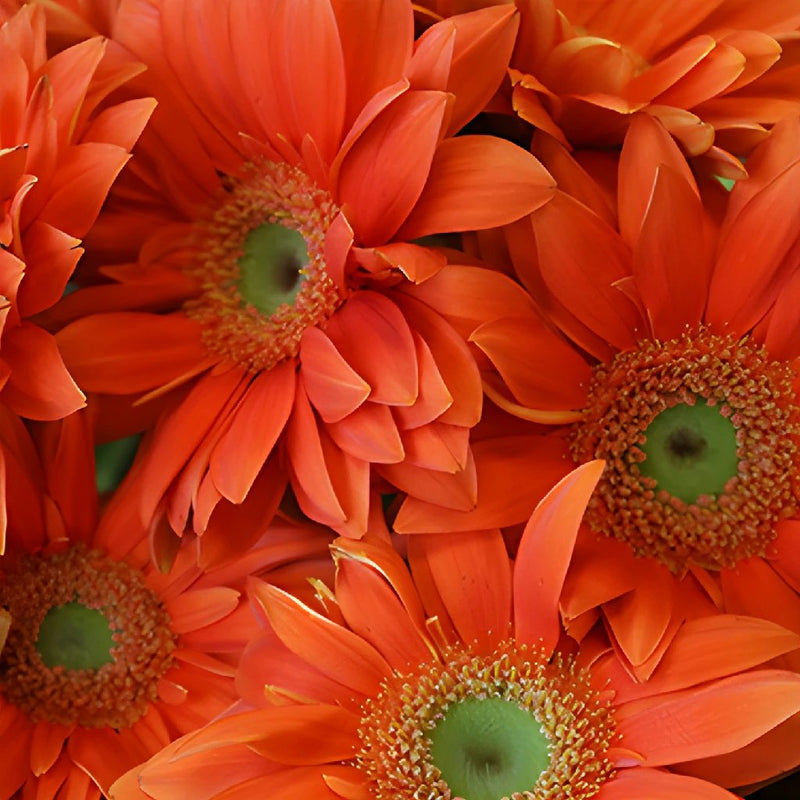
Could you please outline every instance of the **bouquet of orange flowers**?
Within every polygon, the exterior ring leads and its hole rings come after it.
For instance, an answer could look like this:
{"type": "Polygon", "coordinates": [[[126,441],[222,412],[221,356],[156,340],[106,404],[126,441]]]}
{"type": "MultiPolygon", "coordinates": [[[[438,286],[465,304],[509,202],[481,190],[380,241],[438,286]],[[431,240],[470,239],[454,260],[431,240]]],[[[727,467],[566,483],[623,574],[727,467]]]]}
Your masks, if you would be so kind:
{"type": "Polygon", "coordinates": [[[570,0],[0,0],[0,800],[640,800],[794,797],[800,746],[800,2],[570,0]]]}

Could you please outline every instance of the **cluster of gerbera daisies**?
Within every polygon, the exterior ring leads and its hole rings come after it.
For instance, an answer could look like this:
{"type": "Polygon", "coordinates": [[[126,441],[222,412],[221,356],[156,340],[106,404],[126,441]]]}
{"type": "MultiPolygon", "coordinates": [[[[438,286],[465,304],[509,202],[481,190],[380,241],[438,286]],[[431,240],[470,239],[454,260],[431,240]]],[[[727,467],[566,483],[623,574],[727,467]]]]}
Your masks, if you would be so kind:
{"type": "Polygon", "coordinates": [[[427,0],[0,0],[0,800],[693,800],[718,800],[751,794],[800,767],[800,0],[427,0]]]}

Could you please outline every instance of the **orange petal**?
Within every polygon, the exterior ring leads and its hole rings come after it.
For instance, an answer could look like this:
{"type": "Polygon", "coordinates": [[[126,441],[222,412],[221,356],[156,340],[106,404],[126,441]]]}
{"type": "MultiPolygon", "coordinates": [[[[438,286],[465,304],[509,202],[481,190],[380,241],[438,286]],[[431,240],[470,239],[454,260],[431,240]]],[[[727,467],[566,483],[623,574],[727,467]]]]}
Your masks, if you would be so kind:
{"type": "Polygon", "coordinates": [[[455,473],[466,468],[469,458],[469,429],[450,425],[443,423],[433,422],[433,423],[402,432],[402,439],[407,462],[426,469],[455,473]]]}
{"type": "Polygon", "coordinates": [[[211,453],[209,460],[209,468],[215,486],[224,497],[234,503],[241,503],[247,495],[258,473],[263,466],[285,426],[291,411],[295,390],[295,362],[289,360],[264,373],[257,375],[236,407],[231,424],[211,453]]]}
{"type": "Polygon", "coordinates": [[[600,478],[605,462],[598,460],[578,467],[558,482],[538,504],[526,526],[518,549],[514,572],[514,614],[515,636],[517,640],[534,645],[541,643],[550,654],[561,634],[559,611],[559,600],[580,523],[590,496],[600,478]]]}
{"type": "Polygon", "coordinates": [[[198,324],[181,314],[160,315],[135,312],[93,314],[68,325],[58,333],[56,339],[66,362],[79,384],[87,390],[115,394],[133,393],[157,387],[192,369],[195,364],[207,360],[208,352],[202,342],[198,324]],[[104,343],[102,348],[97,346],[98,341],[104,343]]]}
{"type": "Polygon", "coordinates": [[[218,586],[212,588],[191,590],[183,592],[168,602],[166,607],[171,619],[171,626],[177,634],[183,634],[210,624],[227,616],[238,606],[240,593],[230,587],[218,586]]]}
{"type": "MultiPolygon", "coordinates": [[[[753,617],[719,614],[686,621],[672,640],[659,665],[646,682],[636,683],[618,670],[612,679],[616,690],[616,704],[622,704],[634,699],[676,691],[747,670],[800,646],[800,636],[774,623],[753,617]]],[[[604,669],[595,667],[593,677],[601,684],[609,673],[604,669]]]]}
{"type": "Polygon", "coordinates": [[[422,627],[411,619],[390,585],[368,564],[334,551],[337,565],[336,580],[336,597],[349,628],[375,647],[394,670],[402,672],[429,660],[432,654],[427,642],[421,635],[422,627]]]}
{"type": "Polygon", "coordinates": [[[34,728],[30,748],[30,768],[34,775],[40,776],[51,768],[60,755],[66,739],[71,735],[75,725],[58,725],[45,721],[36,724],[34,728]]]}
{"type": "Polygon", "coordinates": [[[591,368],[579,352],[543,321],[539,315],[530,314],[527,318],[506,317],[481,325],[469,338],[488,356],[519,403],[530,408],[556,410],[581,409],[586,403],[586,388],[591,378],[591,368]]]}
{"type": "Polygon", "coordinates": [[[387,478],[411,495],[403,502],[394,524],[395,531],[401,533],[443,533],[500,527],[520,523],[529,517],[536,503],[572,466],[564,441],[560,437],[528,436],[515,436],[477,441],[472,446],[477,474],[477,499],[472,488],[458,505],[454,504],[455,497],[439,495],[433,481],[439,481],[441,473],[421,473],[419,483],[412,486],[400,481],[398,473],[387,472],[387,478]],[[527,487],[525,493],[518,490],[520,485],[527,487]]]}
{"type": "Polygon", "coordinates": [[[513,5],[496,5],[447,18],[429,28],[417,43],[417,50],[421,47],[423,37],[437,35],[439,27],[445,29],[442,35],[449,35],[449,28],[455,29],[454,47],[446,86],[441,87],[454,95],[455,101],[447,131],[453,135],[485,107],[499,88],[504,77],[514,45],[519,24],[519,14],[513,5]]]}
{"type": "MultiPolygon", "coordinates": [[[[475,508],[477,499],[477,479],[473,457],[469,452],[466,468],[454,473],[431,470],[405,462],[394,464],[378,465],[377,470],[382,476],[401,491],[409,495],[405,503],[411,502],[420,505],[431,514],[420,529],[413,532],[428,532],[424,525],[431,524],[434,530],[438,530],[437,512],[441,512],[444,516],[453,515],[460,518],[466,513],[475,508]]],[[[401,531],[396,520],[394,528],[398,532],[412,532],[411,530],[401,531]]],[[[468,525],[465,529],[475,529],[477,525],[468,525]]],[[[445,522],[444,529],[449,531],[449,527],[445,522]]]]}
{"type": "Polygon", "coordinates": [[[800,209],[792,200],[800,191],[800,163],[795,163],[783,172],[750,200],[736,218],[736,224],[728,227],[722,235],[715,269],[711,282],[706,320],[718,330],[745,332],[758,322],[775,300],[794,265],[794,259],[790,257],[797,243],[797,232],[800,225],[800,209]],[[754,261],[753,253],[759,254],[754,261]]]}
{"type": "Polygon", "coordinates": [[[557,299],[582,323],[616,348],[621,350],[635,345],[635,332],[644,327],[635,308],[614,283],[631,274],[630,253],[618,233],[570,196],[559,193],[554,199],[531,216],[539,258],[539,269],[546,285],[557,299]]]}
{"type": "Polygon", "coordinates": [[[653,700],[635,701],[617,709],[615,715],[618,730],[627,748],[642,754],[648,766],[660,766],[727,753],[747,745],[800,710],[800,675],[778,670],[760,670],[726,678],[700,688],[696,687],[653,700]]]}
{"type": "Polygon", "coordinates": [[[484,229],[509,223],[540,207],[553,197],[555,182],[538,160],[528,152],[508,141],[488,136],[466,135],[444,140],[436,150],[425,187],[416,205],[398,234],[398,238],[413,239],[427,234],[484,229]]]}
{"type": "Polygon", "coordinates": [[[413,405],[418,393],[416,353],[410,328],[397,306],[386,297],[373,291],[359,291],[351,296],[330,320],[326,331],[331,340],[348,363],[371,387],[370,400],[389,405],[413,405]]]}
{"type": "Polygon", "coordinates": [[[50,420],[61,418],[85,406],[85,398],[65,366],[55,338],[32,323],[23,321],[19,326],[3,332],[2,355],[11,368],[11,373],[2,391],[3,401],[14,411],[22,416],[33,419],[50,420]]]}
{"type": "Polygon", "coordinates": [[[341,420],[327,425],[327,430],[334,442],[343,450],[356,458],[373,463],[396,463],[403,460],[405,455],[403,443],[388,406],[367,402],[341,420]]]}
{"type": "Polygon", "coordinates": [[[418,545],[450,618],[464,642],[478,642],[482,650],[489,651],[508,636],[511,617],[511,566],[500,530],[461,532],[453,535],[439,534],[419,537],[418,545]]]}
{"type": "Polygon", "coordinates": [[[424,342],[415,341],[419,369],[418,394],[415,405],[407,409],[398,407],[398,420],[420,419],[419,412],[427,408],[428,414],[431,410],[430,402],[434,399],[434,407],[441,407],[445,400],[440,382],[444,382],[446,390],[453,402],[436,417],[439,422],[466,427],[473,427],[480,419],[482,399],[480,377],[475,360],[466,343],[450,325],[428,306],[399,293],[396,299],[408,322],[424,342]],[[434,368],[437,372],[430,376],[434,368]]]}
{"type": "Polygon", "coordinates": [[[649,315],[653,334],[657,339],[666,340],[680,336],[688,326],[693,329],[700,323],[706,303],[708,283],[713,269],[704,228],[704,210],[700,200],[690,186],[676,173],[666,166],[661,166],[657,172],[650,200],[634,250],[633,269],[637,287],[649,315]]]}
{"type": "Polygon", "coordinates": [[[324,421],[329,423],[339,421],[359,407],[370,393],[370,386],[350,365],[336,348],[326,334],[316,327],[311,327],[306,330],[301,341],[299,359],[304,386],[311,402],[324,421]]]}
{"type": "Polygon", "coordinates": [[[384,110],[358,138],[343,161],[339,175],[339,203],[345,207],[358,244],[365,246],[377,246],[388,242],[415,206],[428,178],[447,103],[447,96],[444,92],[412,90],[400,96],[384,110]]]}
{"type": "Polygon", "coordinates": [[[356,4],[337,1],[332,3],[337,20],[342,46],[346,79],[347,121],[351,123],[370,99],[380,90],[401,80],[410,57],[414,43],[413,16],[407,3],[402,0],[389,0],[379,3],[356,4]]]}
{"type": "Polygon", "coordinates": [[[733,800],[734,796],[723,788],[705,781],[660,770],[637,767],[619,770],[611,780],[603,784],[597,796],[597,800],[628,800],[645,797],[649,800],[733,800]]]}
{"type": "Polygon", "coordinates": [[[287,648],[316,667],[324,674],[366,697],[376,694],[381,681],[391,675],[391,669],[382,656],[369,644],[356,634],[334,623],[300,603],[296,598],[278,588],[253,580],[251,588],[251,597],[262,606],[273,628],[287,648]]]}

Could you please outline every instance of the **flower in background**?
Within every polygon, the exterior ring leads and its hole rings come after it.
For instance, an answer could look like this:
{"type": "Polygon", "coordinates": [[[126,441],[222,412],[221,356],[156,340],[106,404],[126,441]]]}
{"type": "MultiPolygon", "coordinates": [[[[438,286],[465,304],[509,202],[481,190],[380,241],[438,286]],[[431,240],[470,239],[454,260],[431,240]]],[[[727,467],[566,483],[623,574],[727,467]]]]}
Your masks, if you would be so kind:
{"type": "MultiPolygon", "coordinates": [[[[737,180],[746,174],[738,158],[745,157],[779,119],[798,110],[797,30],[800,23],[800,8],[795,3],[755,4],[742,0],[725,0],[721,2],[660,4],[641,0],[519,0],[521,26],[509,72],[513,87],[509,103],[520,117],[568,146],[601,148],[620,143],[635,112],[642,111],[660,120],[690,157],[704,156],[704,170],[737,180]]],[[[485,0],[435,0],[422,4],[442,15],[491,4],[485,0]]]]}
{"type": "Polygon", "coordinates": [[[3,64],[3,85],[0,94],[0,362],[0,401],[22,416],[40,420],[61,418],[84,405],[84,396],[65,367],[53,336],[37,324],[37,315],[53,306],[61,297],[83,251],[79,245],[94,221],[113,181],[129,158],[129,152],[154,108],[153,99],[141,99],[110,105],[105,102],[108,95],[143,69],[141,65],[101,38],[89,39],[48,59],[45,49],[45,15],[40,7],[26,7],[6,17],[0,30],[0,58],[3,64]]]}
{"type": "Polygon", "coordinates": [[[456,537],[422,536],[409,539],[409,566],[380,537],[333,542],[336,584],[314,608],[264,581],[251,581],[251,597],[266,629],[243,657],[238,678],[243,705],[169,747],[111,787],[114,800],[148,795],[160,800],[241,796],[312,796],[323,798],[568,798],[578,800],[660,796],[733,797],[719,787],[671,769],[680,762],[735,751],[762,736],[800,708],[800,676],[788,671],[750,668],[798,646],[798,636],[765,621],[719,616],[698,625],[687,624],[649,684],[634,683],[600,634],[578,648],[564,636],[558,617],[558,594],[582,512],[603,466],[597,462],[578,468],[548,495],[529,520],[515,563],[510,562],[500,531],[483,531],[456,537]],[[713,637],[716,648],[702,646],[713,637]]]}
{"type": "MultiPolygon", "coordinates": [[[[794,200],[800,179],[800,121],[784,120],[749,160],[750,177],[734,186],[721,221],[704,210],[685,160],[661,125],[644,114],[633,121],[619,160],[618,206],[610,213],[602,192],[565,152],[547,161],[562,186],[572,186],[527,220],[506,230],[509,252],[521,279],[540,301],[539,313],[514,316],[479,327],[472,338],[497,368],[486,376],[486,391],[503,409],[530,421],[566,423],[546,435],[521,435],[506,458],[503,475],[527,475],[600,457],[609,463],[590,506],[562,601],[563,612],[577,626],[570,631],[586,630],[601,613],[637,676],[648,676],[683,619],[721,610],[766,618],[799,632],[800,606],[800,510],[798,370],[798,216],[794,200]]],[[[399,532],[457,530],[520,523],[525,507],[505,488],[500,472],[494,475],[486,510],[459,516],[407,500],[394,523],[399,532]]],[[[800,669],[796,653],[783,663],[800,669]]]]}
{"type": "MultiPolygon", "coordinates": [[[[116,19],[115,36],[148,65],[149,84],[160,104],[130,169],[93,233],[93,256],[108,280],[65,298],[59,319],[74,319],[56,337],[83,390],[145,401],[172,392],[173,400],[143,444],[126,489],[149,524],[166,519],[174,531],[204,532],[218,505],[244,503],[265,471],[274,470],[261,496],[281,497],[287,472],[300,507],[308,516],[346,535],[360,536],[366,528],[371,466],[403,490],[464,507],[474,503],[474,475],[467,437],[481,413],[480,377],[466,342],[409,288],[445,267],[446,255],[423,241],[427,235],[487,227],[518,218],[552,197],[552,180],[534,157],[506,141],[487,136],[452,135],[483,106],[502,80],[518,22],[514,8],[489,9],[444,21],[414,42],[412,6],[408,3],[213,2],[127,3],[116,19]]],[[[491,296],[496,274],[483,270],[483,293],[491,296]]]]}
{"type": "Polygon", "coordinates": [[[37,443],[27,440],[28,479],[9,500],[9,547],[0,562],[0,605],[4,610],[0,627],[6,635],[0,658],[0,748],[4,765],[0,773],[0,797],[99,798],[121,774],[153,755],[175,738],[195,729],[227,709],[235,701],[234,674],[240,655],[257,630],[242,593],[247,576],[269,572],[286,589],[301,590],[304,580],[295,573],[316,569],[315,559],[326,553],[331,534],[286,523],[278,524],[266,538],[257,539],[247,555],[235,562],[222,562],[202,571],[190,546],[177,554],[170,572],[159,571],[151,562],[147,532],[137,520],[125,520],[113,500],[99,516],[88,429],[84,415],[75,414],[59,423],[46,423],[36,431],[37,443]]]}

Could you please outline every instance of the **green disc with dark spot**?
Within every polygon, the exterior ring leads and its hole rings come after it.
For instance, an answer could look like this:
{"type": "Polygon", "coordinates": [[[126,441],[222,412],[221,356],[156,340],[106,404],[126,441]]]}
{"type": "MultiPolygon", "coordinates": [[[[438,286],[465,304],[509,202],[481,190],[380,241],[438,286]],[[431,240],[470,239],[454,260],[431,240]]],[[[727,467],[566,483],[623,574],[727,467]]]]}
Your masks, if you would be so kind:
{"type": "Polygon", "coordinates": [[[40,626],[36,643],[36,647],[44,664],[50,668],[61,666],[68,670],[98,669],[105,664],[114,661],[110,653],[115,645],[107,619],[101,611],[87,607],[77,602],[72,602],[59,606],[54,606],[46,614],[40,626]]]}
{"type": "Polygon", "coordinates": [[[239,290],[244,300],[253,306],[266,316],[270,316],[284,303],[291,305],[299,291],[305,278],[300,271],[309,262],[305,238],[298,231],[276,223],[265,223],[249,232],[245,240],[242,255],[238,261],[240,273],[239,290]]]}
{"type": "Polygon", "coordinates": [[[654,479],[659,490],[664,490],[688,504],[694,503],[700,495],[718,495],[724,491],[725,484],[738,473],[736,430],[731,421],[720,413],[719,406],[710,406],[699,397],[694,405],[678,404],[663,411],[653,420],[645,432],[646,441],[642,448],[647,458],[639,466],[641,473],[654,479]]]}
{"type": "Polygon", "coordinates": [[[541,774],[549,765],[548,741],[535,718],[514,703],[498,698],[476,699],[470,698],[448,706],[444,717],[428,735],[431,742],[431,759],[450,788],[452,795],[469,800],[495,800],[532,789],[541,774]]]}

